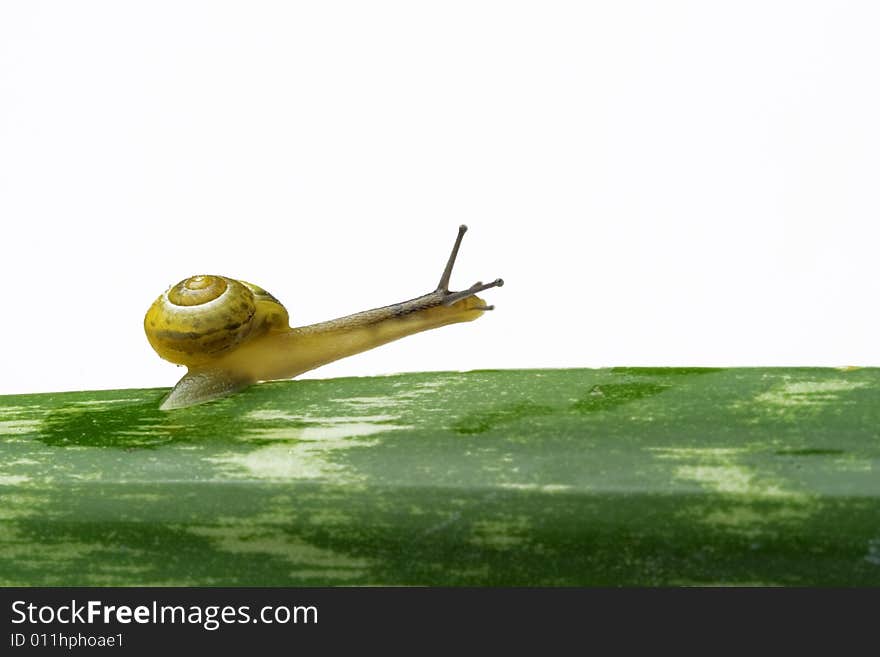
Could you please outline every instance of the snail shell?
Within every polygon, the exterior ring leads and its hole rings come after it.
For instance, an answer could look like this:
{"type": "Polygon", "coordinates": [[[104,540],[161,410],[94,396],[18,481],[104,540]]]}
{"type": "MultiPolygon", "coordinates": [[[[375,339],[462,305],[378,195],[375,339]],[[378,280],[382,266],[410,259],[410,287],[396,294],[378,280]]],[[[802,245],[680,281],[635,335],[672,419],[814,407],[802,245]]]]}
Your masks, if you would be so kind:
{"type": "Polygon", "coordinates": [[[264,335],[269,331],[289,328],[288,312],[276,298],[258,286],[223,276],[211,275],[197,275],[186,279],[171,287],[152,304],[144,319],[145,332],[152,347],[165,360],[190,367],[203,365],[246,341],[264,335]]]}

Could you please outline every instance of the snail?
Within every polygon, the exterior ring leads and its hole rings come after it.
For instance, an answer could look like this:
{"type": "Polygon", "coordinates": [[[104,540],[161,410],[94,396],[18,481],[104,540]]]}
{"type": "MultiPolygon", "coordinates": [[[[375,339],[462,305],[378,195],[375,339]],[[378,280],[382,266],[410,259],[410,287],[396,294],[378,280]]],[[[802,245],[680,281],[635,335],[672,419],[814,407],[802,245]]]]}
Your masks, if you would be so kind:
{"type": "Polygon", "coordinates": [[[451,273],[466,227],[462,224],[436,290],[417,298],[307,326],[290,327],[288,311],[275,297],[260,287],[247,282],[216,275],[192,276],[171,287],[154,302],[146,314],[144,324],[148,341],[161,358],[189,369],[162,402],[161,410],[179,409],[219,398],[241,390],[259,381],[288,379],[333,361],[371,349],[409,335],[450,324],[473,320],[494,306],[488,306],[476,293],[504,285],[501,278],[486,284],[479,282],[462,291],[450,291],[448,287],[451,273]]]}

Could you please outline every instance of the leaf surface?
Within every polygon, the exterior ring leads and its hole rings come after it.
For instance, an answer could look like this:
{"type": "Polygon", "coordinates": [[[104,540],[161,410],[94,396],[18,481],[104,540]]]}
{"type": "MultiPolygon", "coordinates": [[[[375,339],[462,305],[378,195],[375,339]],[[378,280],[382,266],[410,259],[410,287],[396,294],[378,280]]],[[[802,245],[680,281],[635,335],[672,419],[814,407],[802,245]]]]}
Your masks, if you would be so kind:
{"type": "Polygon", "coordinates": [[[880,369],[770,368],[759,369],[613,368],[437,373],[260,384],[222,401],[166,413],[157,409],[166,389],[102,391],[0,397],[0,585],[125,585],[282,586],[319,585],[680,585],[699,584],[880,585],[880,369]]]}

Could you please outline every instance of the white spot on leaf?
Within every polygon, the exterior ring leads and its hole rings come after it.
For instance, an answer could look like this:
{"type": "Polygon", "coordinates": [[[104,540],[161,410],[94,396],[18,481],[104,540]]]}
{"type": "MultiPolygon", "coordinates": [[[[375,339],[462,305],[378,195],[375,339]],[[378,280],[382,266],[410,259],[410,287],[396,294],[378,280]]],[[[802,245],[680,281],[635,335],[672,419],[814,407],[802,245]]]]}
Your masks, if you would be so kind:
{"type": "Polygon", "coordinates": [[[839,379],[824,381],[801,381],[788,383],[756,396],[755,401],[765,404],[781,406],[808,406],[825,404],[839,400],[839,393],[853,390],[866,386],[866,382],[856,382],[839,379]]]}
{"type": "Polygon", "coordinates": [[[23,434],[38,433],[42,422],[38,420],[5,420],[0,422],[0,435],[16,435],[23,434]]]}

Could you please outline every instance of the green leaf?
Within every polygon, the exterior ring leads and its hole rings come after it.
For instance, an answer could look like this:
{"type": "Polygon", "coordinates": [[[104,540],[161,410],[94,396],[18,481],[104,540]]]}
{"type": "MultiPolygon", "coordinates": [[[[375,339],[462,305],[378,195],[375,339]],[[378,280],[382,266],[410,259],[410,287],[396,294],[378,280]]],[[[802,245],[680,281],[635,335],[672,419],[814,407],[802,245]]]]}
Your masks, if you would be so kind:
{"type": "Polygon", "coordinates": [[[157,410],[166,390],[101,391],[0,397],[0,585],[205,585],[209,586],[356,585],[675,585],[701,584],[880,585],[880,369],[781,369],[616,368],[595,370],[486,371],[263,383],[222,401],[170,412],[157,410]]]}

